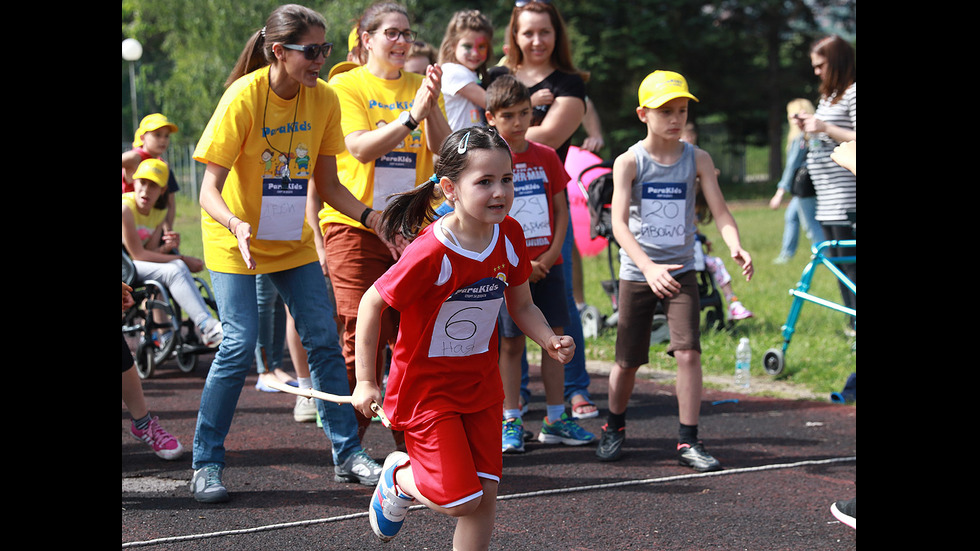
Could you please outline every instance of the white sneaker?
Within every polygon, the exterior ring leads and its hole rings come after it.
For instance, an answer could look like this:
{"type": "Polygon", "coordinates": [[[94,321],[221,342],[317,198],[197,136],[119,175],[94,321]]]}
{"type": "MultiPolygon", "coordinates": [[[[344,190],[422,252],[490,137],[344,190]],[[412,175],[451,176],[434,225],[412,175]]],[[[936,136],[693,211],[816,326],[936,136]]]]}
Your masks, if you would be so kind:
{"type": "Polygon", "coordinates": [[[222,324],[218,320],[212,319],[208,321],[210,325],[202,332],[205,346],[212,348],[218,347],[223,338],[222,324]]]}
{"type": "Polygon", "coordinates": [[[294,420],[298,422],[312,422],[316,421],[317,415],[316,405],[313,398],[301,396],[297,396],[296,403],[293,412],[294,420]]]}

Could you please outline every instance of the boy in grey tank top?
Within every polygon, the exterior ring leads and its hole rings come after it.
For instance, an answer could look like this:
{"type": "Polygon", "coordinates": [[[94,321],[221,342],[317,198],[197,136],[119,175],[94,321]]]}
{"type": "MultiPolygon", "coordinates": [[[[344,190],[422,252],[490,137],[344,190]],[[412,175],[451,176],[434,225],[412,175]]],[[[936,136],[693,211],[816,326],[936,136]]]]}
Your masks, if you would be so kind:
{"type": "Polygon", "coordinates": [[[721,470],[720,463],[706,451],[698,436],[699,412],[702,388],[700,337],[700,307],[694,268],[695,226],[694,212],[696,179],[700,178],[701,189],[721,235],[748,282],[754,273],[751,257],[741,246],[738,228],[719,187],[713,161],[707,152],[680,141],[687,120],[689,100],[699,101],[690,93],[684,76],[670,71],[654,71],[639,86],[637,116],[647,127],[647,136],[616,159],[613,168],[614,187],[611,210],[614,236],[621,248],[621,258],[616,363],[609,375],[609,413],[596,453],[601,461],[611,461],[620,458],[625,437],[626,408],[633,388],[637,369],[649,361],[649,337],[655,306],[662,301],[667,315],[671,341],[666,352],[677,360],[677,394],[680,427],[677,449],[679,462],[698,471],[721,470]]]}

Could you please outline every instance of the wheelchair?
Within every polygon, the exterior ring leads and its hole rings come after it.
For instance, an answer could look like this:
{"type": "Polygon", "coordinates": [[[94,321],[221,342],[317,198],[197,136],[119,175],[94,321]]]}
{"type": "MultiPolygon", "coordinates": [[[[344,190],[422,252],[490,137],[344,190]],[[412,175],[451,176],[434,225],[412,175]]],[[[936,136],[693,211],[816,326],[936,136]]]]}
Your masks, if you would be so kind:
{"type": "MultiPolygon", "coordinates": [[[[190,374],[198,367],[199,355],[216,352],[205,345],[195,324],[184,316],[179,304],[172,298],[166,286],[159,281],[140,278],[132,261],[124,247],[122,253],[122,281],[130,285],[135,305],[123,313],[122,333],[133,354],[138,375],[143,380],[153,376],[158,367],[173,357],[180,371],[190,374]]],[[[206,305],[217,314],[217,305],[210,287],[204,279],[194,276],[195,281],[206,305]]]]}

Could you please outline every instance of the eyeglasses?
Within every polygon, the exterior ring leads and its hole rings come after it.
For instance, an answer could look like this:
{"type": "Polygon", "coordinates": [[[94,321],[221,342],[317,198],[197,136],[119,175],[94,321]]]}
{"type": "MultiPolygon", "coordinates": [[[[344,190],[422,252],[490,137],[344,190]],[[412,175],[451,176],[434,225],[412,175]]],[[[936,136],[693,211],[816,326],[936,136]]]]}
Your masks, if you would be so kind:
{"type": "Polygon", "coordinates": [[[415,31],[409,30],[401,31],[395,28],[388,28],[382,31],[381,31],[388,40],[394,42],[398,40],[399,36],[403,37],[408,43],[414,43],[418,35],[415,31]]]}
{"type": "Polygon", "coordinates": [[[523,7],[530,3],[535,2],[546,4],[550,4],[552,0],[515,0],[515,7],[523,7]]]}
{"type": "Polygon", "coordinates": [[[302,51],[306,60],[316,60],[321,54],[325,57],[329,57],[332,51],[333,43],[316,44],[301,45],[289,44],[283,44],[283,47],[288,49],[302,51]]]}

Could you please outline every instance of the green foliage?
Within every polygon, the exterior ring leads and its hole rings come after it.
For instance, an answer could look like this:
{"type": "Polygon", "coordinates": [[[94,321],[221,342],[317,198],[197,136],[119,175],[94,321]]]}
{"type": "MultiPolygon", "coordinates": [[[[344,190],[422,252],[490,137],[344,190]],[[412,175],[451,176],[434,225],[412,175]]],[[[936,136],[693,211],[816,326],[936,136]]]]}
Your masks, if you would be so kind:
{"type": "MultiPolygon", "coordinates": [[[[717,119],[739,151],[745,144],[778,144],[785,103],[793,97],[815,97],[815,80],[806,55],[810,41],[833,23],[845,34],[853,29],[855,0],[639,0],[611,2],[561,0],[559,6],[568,26],[577,65],[592,74],[587,91],[596,103],[605,131],[607,147],[601,156],[612,157],[643,135],[634,112],[637,85],[652,69],[667,68],[683,73],[701,102],[692,106],[692,115],[696,120],[717,119]]],[[[175,139],[196,141],[221,95],[224,82],[248,37],[261,27],[267,16],[280,2],[268,0],[176,0],[172,1],[122,0],[122,37],[136,37],[144,46],[144,55],[138,64],[139,117],[158,110],[179,123],[183,132],[175,139]]],[[[502,53],[503,36],[513,4],[508,1],[404,0],[420,38],[438,48],[451,13],[466,6],[486,12],[497,30],[494,40],[495,61],[502,53]]],[[[327,36],[336,46],[326,68],[344,59],[350,24],[370,2],[327,1],[299,2],[323,13],[329,24],[327,36]]],[[[132,139],[127,69],[123,63],[123,141],[132,139]]]]}

